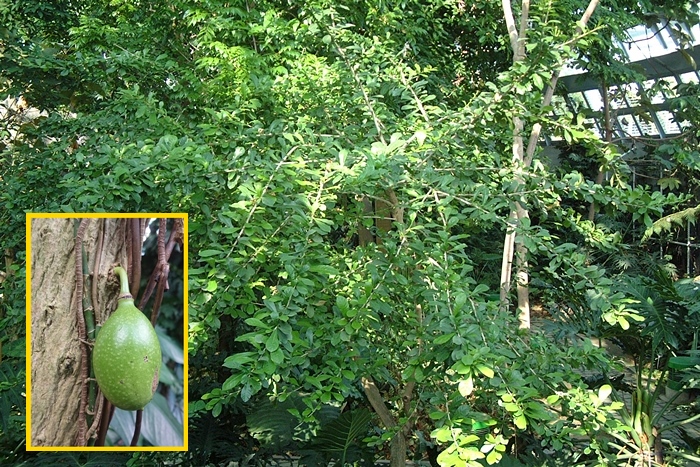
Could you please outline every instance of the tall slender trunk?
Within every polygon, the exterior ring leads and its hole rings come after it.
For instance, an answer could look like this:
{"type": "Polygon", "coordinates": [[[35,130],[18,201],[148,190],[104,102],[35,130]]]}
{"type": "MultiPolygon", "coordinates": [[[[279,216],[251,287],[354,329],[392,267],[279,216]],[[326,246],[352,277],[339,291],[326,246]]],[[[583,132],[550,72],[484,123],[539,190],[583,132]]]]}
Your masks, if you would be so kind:
{"type": "MultiPolygon", "coordinates": [[[[503,252],[500,299],[502,308],[509,309],[509,294],[511,282],[513,261],[515,261],[519,317],[521,327],[529,328],[530,316],[529,305],[527,252],[523,245],[516,242],[517,230],[521,220],[529,216],[527,210],[520,201],[516,201],[509,217],[503,252]]],[[[529,0],[523,0],[521,7],[520,27],[519,32],[516,28],[510,2],[509,0],[503,0],[502,2],[513,53],[513,64],[525,59],[526,32],[528,27],[529,0]]],[[[516,172],[515,179],[519,186],[524,186],[522,171],[525,167],[523,140],[524,123],[521,117],[516,114],[513,118],[513,130],[512,163],[516,172]]]]}
{"type": "MultiPolygon", "coordinates": [[[[612,125],[610,107],[609,95],[607,83],[603,80],[601,88],[603,101],[605,141],[608,143],[612,143],[612,125]]],[[[598,165],[595,183],[597,185],[603,184],[605,172],[602,166],[598,165]]],[[[597,206],[594,200],[592,201],[589,207],[588,220],[594,221],[597,210],[597,206]]]]}
{"type": "MultiPolygon", "coordinates": [[[[517,242],[517,228],[523,219],[529,218],[529,212],[520,201],[516,201],[508,219],[503,251],[500,291],[501,306],[505,309],[510,308],[509,295],[512,277],[513,262],[515,262],[516,278],[516,287],[518,299],[518,314],[521,328],[530,328],[528,251],[521,242],[517,242]]],[[[523,150],[523,138],[524,126],[523,121],[517,113],[513,118],[513,163],[516,174],[516,179],[521,187],[524,183],[523,172],[531,165],[537,146],[542,126],[538,123],[533,125],[526,150],[523,150]]],[[[526,36],[529,18],[529,0],[523,0],[521,6],[519,31],[516,26],[512,8],[511,0],[502,0],[502,7],[513,53],[513,64],[525,59],[526,36]]],[[[583,14],[574,34],[579,36],[598,5],[598,0],[590,0],[589,4],[583,14]]],[[[550,105],[558,79],[560,70],[555,70],[544,93],[542,105],[546,106],[550,105]]]]}

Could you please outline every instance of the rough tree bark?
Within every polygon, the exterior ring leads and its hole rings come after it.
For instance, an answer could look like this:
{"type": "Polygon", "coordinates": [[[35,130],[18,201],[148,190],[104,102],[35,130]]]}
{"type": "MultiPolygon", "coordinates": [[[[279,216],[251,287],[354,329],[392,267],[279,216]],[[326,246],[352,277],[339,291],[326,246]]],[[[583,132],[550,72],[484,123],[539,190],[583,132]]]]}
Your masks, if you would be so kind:
{"type": "MultiPolygon", "coordinates": [[[[75,242],[74,223],[80,219],[53,218],[32,218],[31,223],[31,275],[30,279],[31,347],[30,393],[31,397],[31,445],[36,447],[73,445],[79,428],[78,422],[80,383],[80,351],[75,310],[75,242]]],[[[105,310],[114,310],[118,293],[105,293],[105,291],[118,291],[118,286],[109,272],[116,263],[125,264],[124,223],[119,219],[93,219],[84,235],[84,247],[91,271],[93,266],[97,240],[105,232],[104,242],[99,270],[95,277],[97,283],[98,303],[92,305],[96,307],[97,316],[105,316],[105,310]]]]}

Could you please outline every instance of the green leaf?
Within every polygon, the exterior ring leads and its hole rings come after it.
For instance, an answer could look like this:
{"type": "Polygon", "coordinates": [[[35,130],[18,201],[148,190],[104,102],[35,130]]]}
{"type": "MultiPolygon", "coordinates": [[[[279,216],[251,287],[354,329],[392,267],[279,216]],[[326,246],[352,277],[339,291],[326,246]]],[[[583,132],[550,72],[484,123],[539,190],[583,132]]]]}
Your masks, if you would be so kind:
{"type": "Polygon", "coordinates": [[[223,366],[228,368],[235,369],[239,369],[245,365],[254,361],[257,354],[253,352],[241,352],[227,357],[224,361],[223,366]]]}
{"type": "Polygon", "coordinates": [[[253,327],[257,327],[265,329],[270,329],[270,326],[269,326],[261,320],[257,318],[253,317],[244,320],[244,322],[248,325],[253,327]]]}
{"type": "Polygon", "coordinates": [[[244,373],[239,373],[231,376],[223,383],[222,387],[222,391],[231,391],[239,387],[241,383],[246,376],[244,373]]]}
{"type": "Polygon", "coordinates": [[[199,256],[203,258],[205,258],[220,255],[223,253],[219,250],[207,249],[199,252],[199,256]]]}
{"type": "Polygon", "coordinates": [[[555,404],[559,401],[560,397],[560,396],[556,394],[553,394],[549,396],[546,399],[549,404],[555,404]]]}
{"type": "Polygon", "coordinates": [[[277,330],[274,330],[272,334],[266,339],[265,344],[266,350],[272,353],[276,351],[279,347],[279,341],[278,334],[277,330]]]}
{"type": "Polygon", "coordinates": [[[447,333],[449,334],[444,334],[439,336],[435,338],[434,343],[436,345],[442,345],[452,340],[452,338],[457,334],[455,333],[447,333]]]}
{"type": "Polygon", "coordinates": [[[456,313],[460,312],[466,303],[467,299],[467,295],[463,292],[458,292],[455,297],[454,306],[454,312],[456,313]]]}
{"type": "Polygon", "coordinates": [[[249,401],[251,398],[257,391],[250,382],[246,382],[241,389],[241,393],[240,393],[242,401],[245,402],[249,401]]]}
{"type": "Polygon", "coordinates": [[[151,402],[143,409],[142,430],[141,432],[144,438],[153,446],[183,446],[184,431],[183,424],[175,418],[168,402],[162,394],[156,392],[151,402]]]}
{"type": "Polygon", "coordinates": [[[350,310],[349,302],[346,297],[344,297],[340,295],[336,296],[336,305],[341,313],[342,314],[347,316],[350,310]]]}
{"type": "Polygon", "coordinates": [[[503,407],[509,412],[517,412],[520,410],[520,406],[519,408],[518,404],[511,402],[506,402],[508,403],[503,403],[503,407]]]}
{"type": "Polygon", "coordinates": [[[496,463],[501,460],[503,454],[495,449],[494,449],[487,455],[486,460],[486,462],[490,465],[492,465],[496,463]]]}
{"type": "Polygon", "coordinates": [[[339,275],[339,271],[335,267],[328,265],[311,265],[308,269],[312,272],[321,274],[329,276],[335,276],[339,275]]]}
{"type": "Polygon", "coordinates": [[[291,397],[283,402],[266,398],[255,403],[246,417],[246,424],[250,435],[260,443],[263,447],[270,448],[281,445],[285,445],[292,441],[295,429],[299,422],[291,412],[294,411],[298,412],[302,405],[298,397],[291,397]]]}
{"type": "Polygon", "coordinates": [[[493,378],[495,374],[493,369],[486,365],[482,364],[477,364],[476,367],[478,371],[488,378],[493,378]]]}
{"type": "Polygon", "coordinates": [[[358,446],[362,446],[362,438],[367,436],[372,415],[370,411],[364,408],[357,409],[342,413],[339,417],[323,426],[318,432],[317,436],[313,439],[311,444],[315,450],[334,454],[341,459],[341,465],[345,464],[342,460],[346,459],[349,450],[353,445],[358,446]]]}
{"type": "Polygon", "coordinates": [[[424,377],[423,367],[417,366],[413,375],[414,379],[419,383],[423,381],[424,377]]]}
{"type": "Polygon", "coordinates": [[[277,365],[281,365],[284,361],[284,354],[281,348],[279,348],[272,352],[271,351],[270,360],[277,365]]]}

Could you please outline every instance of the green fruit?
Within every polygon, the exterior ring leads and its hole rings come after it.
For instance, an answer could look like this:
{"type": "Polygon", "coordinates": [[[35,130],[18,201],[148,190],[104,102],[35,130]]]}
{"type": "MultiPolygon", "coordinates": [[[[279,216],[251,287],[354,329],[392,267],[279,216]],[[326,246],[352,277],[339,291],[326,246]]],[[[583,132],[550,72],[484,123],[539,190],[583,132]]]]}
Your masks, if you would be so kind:
{"type": "Polygon", "coordinates": [[[159,341],[151,323],[141,311],[136,308],[130,295],[122,294],[116,311],[109,317],[100,330],[96,338],[92,356],[93,369],[98,385],[107,399],[116,407],[126,410],[141,410],[152,398],[158,384],[161,361],[161,351],[159,341]]]}

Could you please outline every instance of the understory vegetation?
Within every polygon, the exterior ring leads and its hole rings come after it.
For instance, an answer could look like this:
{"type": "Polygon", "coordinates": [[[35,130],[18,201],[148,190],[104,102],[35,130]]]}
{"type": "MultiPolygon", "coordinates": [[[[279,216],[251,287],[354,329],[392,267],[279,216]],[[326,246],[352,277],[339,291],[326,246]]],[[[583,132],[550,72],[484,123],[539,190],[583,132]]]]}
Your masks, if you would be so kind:
{"type": "Polygon", "coordinates": [[[566,63],[576,63],[607,87],[645,78],[625,62],[617,44],[629,26],[670,18],[697,25],[698,8],[681,1],[522,2],[456,2],[449,0],[382,2],[176,0],[167,2],[33,0],[0,4],[0,233],[4,258],[0,283],[0,464],[18,465],[276,465],[289,458],[302,465],[371,465],[383,458],[398,466],[412,460],[444,466],[698,465],[700,406],[685,397],[700,386],[700,364],[681,371],[669,369],[669,359],[696,354],[700,321],[700,281],[672,256],[669,239],[696,221],[700,210],[699,85],[678,85],[666,104],[685,131],[667,140],[607,140],[595,133],[588,120],[602,112],[574,114],[556,95],[565,92],[555,78],[566,63]],[[189,451],[146,453],[25,452],[25,212],[187,212],[189,223],[189,451]],[[665,174],[644,185],[633,180],[642,160],[665,174]],[[681,384],[672,404],[665,391],[669,380],[681,384]],[[556,141],[557,158],[543,154],[544,141],[556,141]],[[602,342],[622,348],[616,356],[602,342]]]}

